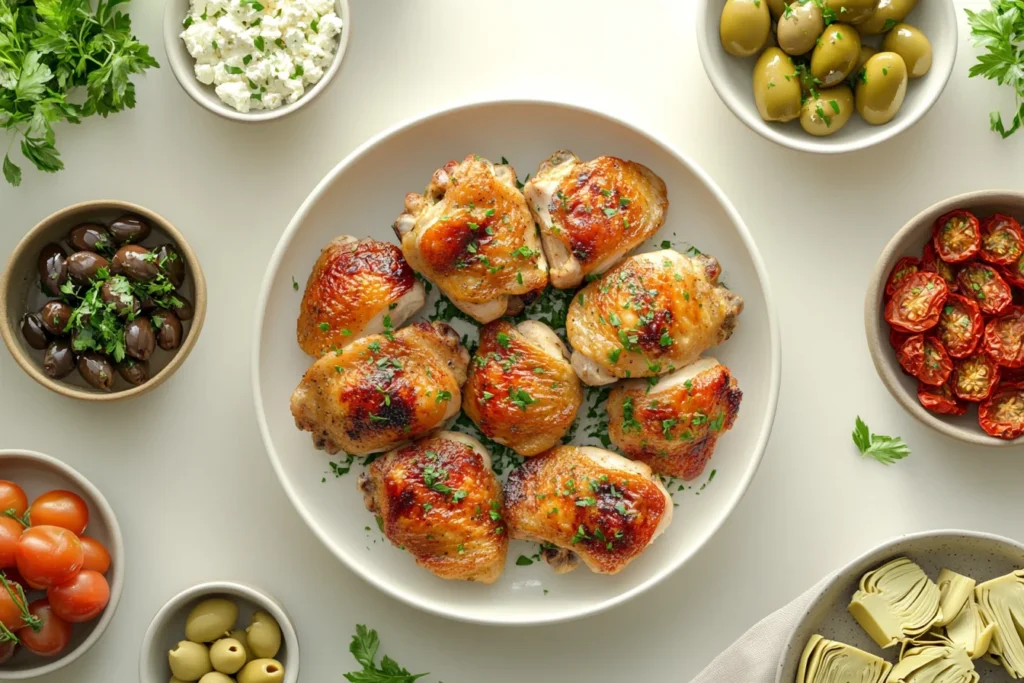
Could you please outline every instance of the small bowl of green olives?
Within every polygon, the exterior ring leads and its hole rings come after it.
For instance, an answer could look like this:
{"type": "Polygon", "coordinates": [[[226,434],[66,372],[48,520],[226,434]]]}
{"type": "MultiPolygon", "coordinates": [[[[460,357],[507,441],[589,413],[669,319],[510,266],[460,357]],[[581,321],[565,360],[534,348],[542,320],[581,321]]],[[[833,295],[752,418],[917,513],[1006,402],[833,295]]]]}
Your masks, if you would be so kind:
{"type": "Polygon", "coordinates": [[[119,400],[135,396],[157,387],[179,368],[195,344],[206,315],[206,283],[197,258],[180,233],[163,217],[131,203],[116,201],[94,201],[74,205],[49,216],[31,230],[17,246],[0,278],[0,334],[17,362],[35,381],[64,396],[93,401],[119,400]]]}
{"type": "Polygon", "coordinates": [[[211,582],[192,587],[175,596],[156,614],[145,635],[140,660],[140,683],[241,683],[294,683],[298,680],[299,650],[295,629],[281,605],[272,597],[248,585],[232,582],[211,582]]]}
{"type": "Polygon", "coordinates": [[[958,44],[956,11],[951,0],[704,0],[698,3],[697,38],[702,61],[712,85],[732,112],[755,132],[786,147],[814,153],[842,153],[866,148],[894,137],[920,120],[940,97],[952,73],[958,44]]]}

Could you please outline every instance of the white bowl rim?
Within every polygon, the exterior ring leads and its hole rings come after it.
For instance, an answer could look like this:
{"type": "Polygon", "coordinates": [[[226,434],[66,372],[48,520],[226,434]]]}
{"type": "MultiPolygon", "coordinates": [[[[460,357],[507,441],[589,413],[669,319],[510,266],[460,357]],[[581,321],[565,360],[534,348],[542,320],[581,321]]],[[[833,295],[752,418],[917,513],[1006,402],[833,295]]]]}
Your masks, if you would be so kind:
{"type": "Polygon", "coordinates": [[[401,122],[377,134],[355,149],[326,175],[303,202],[282,235],[271,257],[261,289],[254,324],[251,376],[256,415],[264,445],[278,479],[300,516],[323,544],[351,570],[381,591],[423,611],[458,621],[494,625],[532,625],[560,623],[602,612],[627,601],[657,584],[691,559],[716,533],[733,512],[747,490],[764,456],[776,415],[780,390],[782,357],[779,324],[765,265],[753,239],[741,216],[723,192],[701,167],[661,138],[615,116],[580,105],[539,98],[496,98],[469,101],[436,109],[401,122]],[[767,407],[757,440],[756,453],[720,519],[708,528],[704,536],[691,550],[644,582],[617,596],[595,604],[540,617],[507,617],[486,618],[457,614],[425,603],[402,587],[385,582],[369,571],[340,545],[335,544],[318,524],[285,478],[285,473],[275,450],[263,408],[260,375],[261,335],[271,288],[291,239],[329,185],[351,165],[392,136],[431,119],[478,109],[504,105],[520,106],[525,105],[556,107],[603,119],[621,126],[658,146],[690,171],[716,199],[736,229],[750,256],[765,300],[771,355],[770,382],[767,407]]]}
{"type": "MultiPolygon", "coordinates": [[[[149,683],[146,667],[150,660],[148,656],[152,650],[158,629],[175,610],[179,609],[189,602],[203,596],[223,594],[241,597],[270,612],[280,627],[288,655],[285,670],[284,683],[295,683],[298,679],[300,658],[297,633],[291,620],[282,604],[270,594],[250,584],[232,581],[211,581],[194,585],[181,591],[168,600],[155,614],[145,633],[139,657],[139,673],[141,683],[149,683]]],[[[184,632],[179,640],[185,640],[184,632]]]]}
{"type": "Polygon", "coordinates": [[[62,472],[82,490],[88,493],[98,510],[90,510],[90,516],[98,511],[107,526],[113,547],[108,549],[117,568],[114,581],[110,588],[110,599],[102,615],[87,638],[75,649],[54,660],[37,667],[16,671],[7,671],[0,669],[0,680],[23,680],[38,677],[52,673],[69,665],[81,657],[100,639],[112,620],[117,610],[123,590],[125,575],[125,557],[123,537],[117,518],[109,503],[97,487],[75,469],[54,457],[35,451],[24,449],[11,448],[0,450],[0,461],[5,457],[21,457],[45,463],[62,472]]]}
{"type": "MultiPolygon", "coordinates": [[[[348,0],[335,0],[335,5],[341,9],[340,15],[343,25],[336,54],[329,68],[318,82],[294,103],[285,104],[275,110],[261,110],[246,112],[239,112],[220,100],[214,92],[210,98],[205,96],[205,89],[210,87],[198,82],[191,71],[182,72],[171,55],[172,51],[183,51],[187,57],[186,64],[190,60],[194,63],[193,59],[181,42],[180,35],[181,18],[177,14],[178,0],[166,0],[163,27],[165,50],[170,69],[183,90],[199,105],[213,113],[231,120],[248,123],[266,122],[281,118],[297,111],[303,106],[314,100],[323,92],[339,71],[347,50],[351,28],[351,14],[348,0]]],[[[183,1],[190,4],[190,0],[183,1]]]]}
{"type": "Polygon", "coordinates": [[[791,629],[783,646],[777,667],[775,679],[777,683],[792,683],[782,680],[783,671],[788,660],[787,656],[793,645],[793,641],[812,608],[820,602],[823,596],[839,582],[848,580],[850,571],[871,557],[880,554],[901,543],[948,537],[964,537],[989,541],[1016,549],[1024,557],[1024,544],[1010,538],[991,533],[957,529],[939,529],[927,531],[909,533],[892,538],[862,553],[831,574],[811,599],[805,611],[791,629]]]}
{"type": "Polygon", "coordinates": [[[953,27],[952,56],[935,95],[917,112],[910,116],[900,118],[895,122],[871,129],[872,134],[842,142],[835,141],[828,137],[819,138],[810,135],[791,138],[779,132],[778,127],[760,119],[738,103],[735,97],[725,88],[720,75],[713,76],[708,65],[711,59],[709,41],[705,28],[707,21],[708,6],[712,0],[697,0],[696,30],[699,53],[708,79],[722,101],[735,116],[752,130],[766,139],[788,148],[809,153],[824,154],[841,154],[868,148],[884,142],[911,128],[927,114],[942,96],[953,72],[959,47],[959,29],[955,6],[952,0],[945,0],[948,14],[947,19],[953,27]]]}
{"type": "Polygon", "coordinates": [[[880,308],[884,300],[884,287],[890,271],[899,257],[896,247],[922,226],[922,220],[932,215],[940,216],[955,209],[987,204],[998,204],[1013,200],[1024,204],[1024,190],[978,190],[954,196],[935,203],[918,213],[899,229],[885,246],[871,274],[865,301],[865,329],[870,354],[877,373],[888,391],[899,404],[921,423],[945,435],[967,443],[994,448],[1000,448],[1024,445],[1024,435],[1012,440],[991,436],[979,428],[975,431],[947,421],[924,408],[917,399],[916,394],[909,393],[901,383],[899,377],[898,363],[880,323],[880,308]]]}

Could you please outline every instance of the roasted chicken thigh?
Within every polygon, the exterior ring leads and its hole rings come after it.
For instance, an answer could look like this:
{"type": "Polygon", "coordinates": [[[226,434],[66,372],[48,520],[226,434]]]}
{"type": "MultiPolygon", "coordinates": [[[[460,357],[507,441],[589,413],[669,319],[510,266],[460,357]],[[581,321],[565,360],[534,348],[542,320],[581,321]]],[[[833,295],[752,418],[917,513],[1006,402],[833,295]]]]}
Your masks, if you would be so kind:
{"type": "Polygon", "coordinates": [[[425,303],[425,291],[396,245],[367,238],[360,240],[350,236],[340,236],[331,241],[321,252],[306,283],[297,324],[298,344],[308,354],[317,358],[330,350],[337,350],[364,336],[397,329],[425,303]]]}
{"type": "Polygon", "coordinates": [[[721,270],[717,260],[707,255],[685,256],[673,250],[663,250],[633,256],[582,289],[573,299],[567,315],[567,335],[573,350],[572,363],[583,382],[592,385],[607,384],[624,377],[650,377],[674,371],[696,360],[702,352],[729,338],[743,307],[743,298],[717,283],[721,270]]]}
{"type": "Polygon", "coordinates": [[[496,165],[478,155],[470,155],[461,163],[453,161],[435,172],[424,194],[408,194],[405,201],[405,212],[395,221],[394,228],[401,240],[403,253],[413,268],[433,282],[460,309],[482,323],[490,322],[507,313],[515,313],[522,309],[522,297],[532,296],[548,284],[548,270],[535,224],[521,192],[516,185],[516,173],[510,165],[496,165]]]}
{"type": "Polygon", "coordinates": [[[665,183],[648,168],[638,163],[604,155],[584,163],[570,151],[559,150],[541,164],[534,178],[525,184],[524,194],[539,226],[552,284],[559,289],[577,287],[588,274],[605,272],[661,228],[664,222],[669,203],[665,183]]]}
{"type": "Polygon", "coordinates": [[[568,350],[551,328],[539,321],[527,320],[514,327],[504,319],[487,324],[480,331],[480,339],[464,390],[463,410],[485,435],[525,456],[533,456],[555,446],[570,428],[583,399],[582,386],[570,363],[568,350]]]}
{"type": "Polygon", "coordinates": [[[643,380],[628,380],[619,384],[611,391],[607,403],[609,418],[609,435],[613,444],[628,457],[647,463],[655,473],[690,481],[701,474],[714,451],[719,437],[732,427],[737,415],[742,397],[738,384],[728,369],[713,358],[702,358],[692,364],[660,378],[653,386],[643,380]]]}
{"type": "Polygon", "coordinates": [[[581,559],[594,573],[617,574],[663,532],[671,522],[673,507],[669,494],[648,466],[602,449],[589,447],[561,446],[528,460],[520,467],[512,471],[505,486],[505,517],[511,538],[539,542],[543,545],[543,555],[557,573],[572,571],[581,559]]]}
{"type": "Polygon", "coordinates": [[[312,365],[291,397],[291,410],[299,430],[312,432],[314,446],[332,454],[342,450],[350,454],[363,455],[388,450],[437,429],[459,412],[461,403],[460,386],[465,382],[469,356],[456,332],[445,323],[416,323],[396,332],[365,337],[336,352],[328,353],[312,365]]]}
{"type": "Polygon", "coordinates": [[[503,572],[507,554],[508,539],[503,518],[503,499],[501,485],[491,468],[491,456],[478,441],[466,435],[452,432],[441,432],[392,451],[373,462],[368,471],[360,476],[359,483],[366,507],[378,517],[385,536],[395,545],[411,553],[418,564],[442,579],[466,580],[489,584],[497,580],[503,572]]]}

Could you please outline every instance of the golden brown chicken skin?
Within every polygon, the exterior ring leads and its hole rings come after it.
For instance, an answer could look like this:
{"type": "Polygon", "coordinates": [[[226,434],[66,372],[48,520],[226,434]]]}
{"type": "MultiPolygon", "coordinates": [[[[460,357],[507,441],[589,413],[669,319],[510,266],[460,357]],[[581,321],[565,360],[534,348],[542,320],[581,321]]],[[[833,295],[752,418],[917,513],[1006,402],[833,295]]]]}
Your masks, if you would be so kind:
{"type": "Polygon", "coordinates": [[[407,194],[404,213],[395,221],[394,228],[401,240],[403,253],[412,267],[437,285],[456,306],[483,324],[522,309],[521,297],[542,290],[548,283],[547,264],[542,251],[536,226],[521,192],[516,185],[516,174],[511,166],[494,164],[478,155],[470,155],[461,163],[453,161],[435,172],[424,194],[407,194]]]}
{"type": "Polygon", "coordinates": [[[635,462],[605,450],[589,447],[561,446],[528,460],[520,467],[512,471],[505,485],[506,517],[511,538],[544,543],[543,555],[558,573],[572,571],[580,559],[595,573],[616,574],[638,556],[670,524],[673,508],[669,494],[647,465],[635,462]]]}
{"type": "Polygon", "coordinates": [[[318,357],[331,350],[337,350],[366,335],[396,330],[425,303],[424,286],[417,281],[413,271],[396,245],[371,239],[358,240],[350,236],[340,236],[322,250],[306,283],[297,324],[298,345],[309,355],[318,357]]]}
{"type": "Polygon", "coordinates": [[[604,272],[662,228],[669,205],[666,186],[660,177],[641,164],[609,156],[602,156],[584,163],[570,151],[560,150],[541,164],[535,176],[524,186],[524,195],[541,229],[542,241],[550,270],[551,283],[558,288],[577,287],[588,274],[604,272]]]}
{"type": "Polygon", "coordinates": [[[667,249],[633,256],[585,287],[573,299],[567,315],[567,335],[573,349],[572,364],[583,381],[592,385],[608,384],[618,378],[655,376],[674,371],[696,360],[701,353],[730,337],[743,306],[743,298],[717,283],[721,270],[718,260],[703,254],[692,257],[667,249]]]}
{"type": "Polygon", "coordinates": [[[508,538],[503,517],[503,497],[501,485],[491,468],[490,456],[481,444],[471,437],[453,432],[441,432],[392,451],[373,462],[368,471],[360,476],[359,483],[367,509],[378,517],[385,536],[395,545],[411,553],[418,564],[442,579],[463,580],[491,584],[502,575],[507,555],[508,538]]]}
{"type": "Polygon", "coordinates": [[[469,356],[455,331],[445,323],[416,323],[391,334],[374,335],[356,341],[338,352],[328,353],[311,366],[292,395],[291,408],[298,429],[312,432],[314,446],[332,454],[340,451],[360,455],[383,451],[412,440],[440,427],[460,411],[461,399],[460,387],[465,381],[469,356]]]}
{"type": "Polygon", "coordinates": [[[689,481],[699,477],[713,454],[719,438],[733,427],[743,395],[729,369],[712,358],[702,358],[693,364],[661,378],[652,386],[647,381],[631,380],[619,384],[610,393],[607,404],[609,419],[609,435],[613,444],[628,457],[647,463],[656,473],[689,481]]]}
{"type": "Polygon", "coordinates": [[[468,381],[463,390],[463,410],[487,437],[511,448],[521,455],[532,456],[547,450],[559,442],[572,425],[583,399],[582,386],[568,359],[568,351],[555,333],[543,323],[527,320],[515,327],[504,319],[487,324],[481,329],[479,345],[470,366],[468,381]]]}

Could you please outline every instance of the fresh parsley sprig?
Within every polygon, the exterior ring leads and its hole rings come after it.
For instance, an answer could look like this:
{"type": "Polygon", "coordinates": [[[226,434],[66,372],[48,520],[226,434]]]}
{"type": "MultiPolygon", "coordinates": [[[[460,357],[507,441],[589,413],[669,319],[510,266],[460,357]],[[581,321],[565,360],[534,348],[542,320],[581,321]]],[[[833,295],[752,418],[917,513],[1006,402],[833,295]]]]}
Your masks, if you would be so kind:
{"type": "Polygon", "coordinates": [[[875,434],[871,433],[867,426],[858,415],[856,419],[855,428],[852,434],[853,441],[862,455],[871,457],[883,464],[889,465],[910,455],[910,450],[907,444],[899,437],[893,437],[875,434]]]}
{"type": "Polygon", "coordinates": [[[356,661],[363,667],[363,671],[351,672],[343,675],[351,683],[411,683],[429,674],[411,674],[388,656],[383,656],[379,666],[375,662],[380,643],[377,632],[362,625],[357,625],[355,634],[352,639],[349,649],[356,661]]]}
{"type": "Polygon", "coordinates": [[[1001,114],[998,110],[990,112],[990,128],[1005,139],[1013,134],[1024,125],[1024,0],[992,0],[991,9],[975,12],[965,8],[974,45],[988,51],[978,56],[978,61],[969,71],[969,77],[981,77],[995,81],[1000,85],[1010,85],[1014,88],[1016,112],[1008,129],[1005,125],[1001,114]]]}

